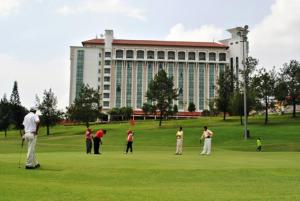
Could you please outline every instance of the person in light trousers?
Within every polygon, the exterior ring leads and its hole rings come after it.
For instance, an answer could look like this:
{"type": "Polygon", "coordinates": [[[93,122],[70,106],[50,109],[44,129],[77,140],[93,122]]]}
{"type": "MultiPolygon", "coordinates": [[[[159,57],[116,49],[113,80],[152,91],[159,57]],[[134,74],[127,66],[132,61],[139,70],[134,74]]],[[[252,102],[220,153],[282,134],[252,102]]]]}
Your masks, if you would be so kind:
{"type": "Polygon", "coordinates": [[[176,134],[176,153],[174,154],[179,155],[183,154],[182,153],[183,141],[183,131],[181,125],[180,127],[176,134]]]}
{"type": "Polygon", "coordinates": [[[209,155],[211,152],[211,142],[213,134],[213,132],[208,129],[207,126],[204,126],[204,130],[202,135],[201,137],[202,141],[204,138],[204,142],[203,151],[201,153],[203,156],[204,154],[209,155]]]}
{"type": "Polygon", "coordinates": [[[33,169],[41,167],[36,158],[35,151],[36,143],[38,132],[40,120],[38,115],[36,113],[37,109],[33,107],[34,108],[31,108],[29,113],[24,117],[24,121],[23,122],[25,134],[23,135],[23,139],[28,142],[28,146],[27,159],[25,168],[28,169],[33,169]]]}

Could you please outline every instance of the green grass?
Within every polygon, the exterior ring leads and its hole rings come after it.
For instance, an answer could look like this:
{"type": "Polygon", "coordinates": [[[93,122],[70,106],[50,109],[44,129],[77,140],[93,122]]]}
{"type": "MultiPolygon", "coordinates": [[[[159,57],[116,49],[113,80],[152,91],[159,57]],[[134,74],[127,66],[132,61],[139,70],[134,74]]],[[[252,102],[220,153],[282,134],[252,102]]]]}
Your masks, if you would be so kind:
{"type": "MultiPolygon", "coordinates": [[[[38,170],[27,170],[18,167],[18,163],[20,151],[20,141],[16,131],[9,132],[7,138],[0,136],[0,200],[7,201],[15,200],[38,201],[86,200],[97,201],[110,201],[129,200],[133,201],[148,200],[173,201],[182,200],[190,201],[197,200],[252,200],[269,201],[300,200],[300,119],[293,119],[288,116],[271,116],[270,125],[264,126],[262,117],[251,118],[249,126],[252,138],[248,140],[242,139],[243,128],[239,123],[238,118],[232,117],[225,122],[217,118],[205,118],[189,120],[178,120],[163,122],[162,128],[157,127],[158,122],[152,121],[138,121],[135,129],[134,154],[123,155],[125,136],[126,130],[130,127],[128,123],[100,125],[93,125],[92,129],[104,128],[108,129],[108,134],[104,137],[103,154],[99,156],[85,154],[85,147],[83,135],[85,127],[81,126],[57,126],[51,130],[52,134],[48,136],[43,135],[46,131],[42,128],[37,145],[37,155],[42,167],[38,170]],[[200,156],[199,138],[205,124],[215,133],[213,141],[213,151],[211,156],[200,156]],[[184,151],[182,156],[175,156],[175,136],[176,130],[179,125],[183,126],[184,132],[184,151]],[[258,136],[262,138],[263,146],[263,152],[259,153],[255,152],[255,139],[258,136]]],[[[25,163],[25,148],[22,154],[22,163],[25,163]]]]}

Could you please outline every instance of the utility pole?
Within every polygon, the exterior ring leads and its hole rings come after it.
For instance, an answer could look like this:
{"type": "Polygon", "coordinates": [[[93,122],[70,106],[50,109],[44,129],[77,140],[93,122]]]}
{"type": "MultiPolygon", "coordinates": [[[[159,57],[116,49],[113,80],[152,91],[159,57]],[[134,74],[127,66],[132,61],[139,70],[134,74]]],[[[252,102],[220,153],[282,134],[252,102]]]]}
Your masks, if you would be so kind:
{"type": "Polygon", "coordinates": [[[248,137],[247,120],[247,94],[246,87],[247,89],[246,82],[247,77],[246,68],[246,59],[248,55],[246,55],[248,51],[248,46],[247,48],[248,42],[248,40],[247,35],[249,31],[248,29],[248,25],[246,25],[237,33],[242,39],[242,45],[243,51],[242,49],[243,59],[242,61],[244,73],[244,84],[243,88],[244,94],[244,139],[247,139],[248,137]],[[246,42],[246,46],[245,44],[246,42]],[[246,47],[246,51],[245,49],[246,47]]]}

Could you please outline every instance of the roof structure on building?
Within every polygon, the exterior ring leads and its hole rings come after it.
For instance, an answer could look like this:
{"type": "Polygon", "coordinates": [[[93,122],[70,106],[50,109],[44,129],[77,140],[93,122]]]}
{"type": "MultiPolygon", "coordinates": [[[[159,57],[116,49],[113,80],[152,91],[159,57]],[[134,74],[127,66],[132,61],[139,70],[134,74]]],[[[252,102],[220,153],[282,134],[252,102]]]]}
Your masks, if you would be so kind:
{"type": "MultiPolygon", "coordinates": [[[[228,46],[221,43],[211,42],[199,42],[179,41],[168,41],[148,40],[132,40],[118,39],[114,39],[112,43],[114,45],[119,45],[138,46],[164,46],[183,47],[190,47],[219,48],[228,48],[228,46]]],[[[104,45],[104,39],[90,39],[92,40],[83,41],[82,44],[85,45],[104,45]]]]}

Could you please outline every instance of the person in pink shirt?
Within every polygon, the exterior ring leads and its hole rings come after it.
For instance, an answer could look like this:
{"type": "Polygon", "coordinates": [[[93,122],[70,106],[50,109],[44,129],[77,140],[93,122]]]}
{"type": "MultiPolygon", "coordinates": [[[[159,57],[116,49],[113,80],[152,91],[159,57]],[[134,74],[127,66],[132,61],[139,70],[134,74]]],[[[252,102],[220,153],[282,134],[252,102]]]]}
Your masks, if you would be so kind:
{"type": "Polygon", "coordinates": [[[87,154],[91,154],[92,146],[92,141],[93,137],[92,130],[89,128],[88,127],[85,133],[86,145],[86,152],[87,154]]]}
{"type": "Polygon", "coordinates": [[[125,154],[127,154],[130,148],[130,150],[131,154],[133,150],[132,146],[133,142],[133,134],[134,136],[133,131],[129,130],[128,129],[127,136],[127,146],[125,154]]]}

